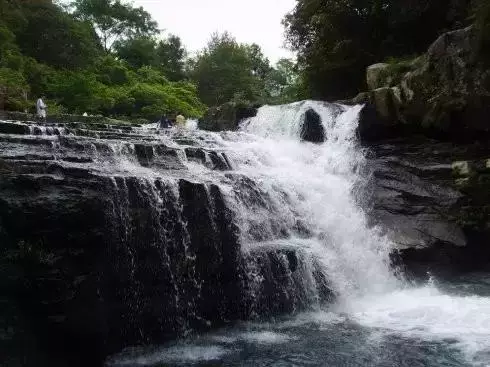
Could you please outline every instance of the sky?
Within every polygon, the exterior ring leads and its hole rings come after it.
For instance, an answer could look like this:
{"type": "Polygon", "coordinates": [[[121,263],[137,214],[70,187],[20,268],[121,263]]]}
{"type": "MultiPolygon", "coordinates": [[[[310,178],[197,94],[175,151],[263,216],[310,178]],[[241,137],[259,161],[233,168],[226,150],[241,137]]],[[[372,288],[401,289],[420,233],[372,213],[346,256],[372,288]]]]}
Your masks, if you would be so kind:
{"type": "Polygon", "coordinates": [[[294,8],[296,1],[292,0],[133,0],[134,6],[141,6],[148,11],[167,35],[171,33],[179,36],[191,56],[197,51],[205,47],[212,33],[216,31],[220,32],[229,31],[240,43],[256,43],[260,45],[264,54],[273,63],[282,57],[294,57],[294,54],[284,48],[284,29],[281,22],[285,14],[294,8]]]}

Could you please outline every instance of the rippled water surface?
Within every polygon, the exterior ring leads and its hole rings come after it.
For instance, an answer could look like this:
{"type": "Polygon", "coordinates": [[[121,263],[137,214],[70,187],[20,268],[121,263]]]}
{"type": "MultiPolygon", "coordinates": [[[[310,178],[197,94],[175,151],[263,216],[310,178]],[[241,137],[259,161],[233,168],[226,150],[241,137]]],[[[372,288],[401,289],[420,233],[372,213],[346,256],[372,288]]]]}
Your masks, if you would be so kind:
{"type": "Polygon", "coordinates": [[[371,299],[359,300],[359,309],[342,312],[336,310],[340,305],[333,306],[329,309],[313,311],[269,322],[245,323],[213,333],[192,337],[187,340],[161,346],[129,349],[107,361],[109,366],[356,366],[435,366],[490,366],[490,276],[483,274],[472,274],[444,283],[409,289],[380,297],[376,302],[371,299]]]}

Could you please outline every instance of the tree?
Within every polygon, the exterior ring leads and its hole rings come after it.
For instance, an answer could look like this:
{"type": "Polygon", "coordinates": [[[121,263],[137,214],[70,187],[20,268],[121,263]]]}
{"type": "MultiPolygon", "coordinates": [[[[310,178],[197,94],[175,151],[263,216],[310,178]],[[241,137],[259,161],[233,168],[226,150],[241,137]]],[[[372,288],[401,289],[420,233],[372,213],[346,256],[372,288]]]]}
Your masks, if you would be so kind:
{"type": "Polygon", "coordinates": [[[397,57],[410,55],[424,51],[439,33],[462,23],[466,17],[468,8],[468,0],[310,0],[298,0],[296,7],[284,20],[288,42],[291,48],[298,52],[298,61],[308,87],[310,95],[315,98],[342,98],[354,95],[365,87],[365,69],[369,64],[382,61],[388,57],[397,57]]]}
{"type": "Polygon", "coordinates": [[[184,60],[186,56],[186,51],[182,44],[181,39],[175,35],[171,35],[166,39],[159,42],[156,48],[156,66],[170,79],[168,80],[177,81],[185,78],[184,67],[184,60]]]}
{"type": "Polygon", "coordinates": [[[115,42],[113,47],[117,56],[126,61],[133,67],[140,68],[145,65],[154,67],[164,73],[169,80],[176,81],[184,79],[185,75],[184,70],[184,58],[186,54],[179,37],[171,35],[167,38],[158,42],[154,37],[144,36],[126,39],[115,42]]]}
{"type": "Polygon", "coordinates": [[[4,25],[12,33],[19,50],[25,55],[30,56],[39,61],[58,67],[66,67],[70,68],[83,67],[91,63],[92,59],[97,56],[100,46],[98,38],[90,24],[78,21],[64,11],[50,0],[27,0],[20,2],[15,2],[4,0],[0,0],[0,11],[4,25]]]}
{"type": "Polygon", "coordinates": [[[288,103],[296,101],[304,97],[302,80],[297,70],[297,66],[291,59],[281,58],[269,72],[266,77],[265,89],[268,95],[268,103],[288,103]]]}
{"type": "Polygon", "coordinates": [[[157,61],[156,58],[156,46],[157,44],[154,38],[146,36],[142,36],[140,37],[132,38],[116,41],[113,47],[116,54],[119,58],[126,61],[130,65],[135,68],[140,68],[145,65],[155,65],[157,61]]]}
{"type": "Polygon", "coordinates": [[[261,91],[259,73],[257,60],[251,57],[252,51],[250,46],[238,44],[234,38],[228,33],[214,34],[206,47],[198,56],[194,62],[191,72],[192,79],[197,82],[199,95],[202,101],[209,106],[215,106],[231,100],[239,93],[241,97],[251,101],[255,101],[260,98],[261,91]]]}
{"type": "Polygon", "coordinates": [[[141,7],[135,8],[131,5],[120,0],[76,0],[71,4],[75,9],[75,15],[80,19],[91,22],[99,34],[101,38],[103,46],[106,52],[110,50],[114,42],[123,38],[146,36],[156,35],[159,31],[157,23],[152,19],[150,14],[141,7]]]}
{"type": "Polygon", "coordinates": [[[116,117],[155,118],[164,113],[178,111],[190,117],[200,117],[206,109],[197,96],[197,87],[192,83],[182,80],[185,51],[179,38],[174,36],[158,41],[154,35],[156,24],[141,8],[136,9],[118,0],[79,0],[77,12],[85,9],[86,13],[71,14],[62,2],[53,0],[0,0],[0,109],[21,110],[33,105],[39,95],[46,94],[49,99],[51,112],[63,110],[78,113],[88,112],[116,117]],[[113,42],[115,52],[105,53],[96,30],[91,21],[93,15],[107,50],[113,42]]]}

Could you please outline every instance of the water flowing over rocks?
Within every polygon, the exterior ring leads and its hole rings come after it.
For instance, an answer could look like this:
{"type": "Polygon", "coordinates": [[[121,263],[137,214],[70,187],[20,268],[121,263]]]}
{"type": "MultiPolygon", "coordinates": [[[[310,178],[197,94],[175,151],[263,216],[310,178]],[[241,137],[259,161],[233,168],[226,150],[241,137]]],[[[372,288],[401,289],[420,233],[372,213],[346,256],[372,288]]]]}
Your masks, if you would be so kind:
{"type": "Polygon", "coordinates": [[[256,111],[256,116],[243,120],[238,131],[214,133],[204,131],[80,123],[38,124],[32,122],[0,121],[0,326],[3,331],[0,352],[9,356],[11,364],[62,366],[101,365],[108,355],[131,345],[159,343],[242,320],[269,319],[278,315],[316,309],[341,300],[396,290],[400,282],[391,265],[411,276],[426,277],[428,272],[488,268],[490,251],[484,245],[489,237],[488,213],[490,208],[486,186],[488,149],[484,146],[458,148],[433,142],[383,141],[365,148],[358,143],[358,120],[362,107],[305,101],[283,106],[265,106],[256,111]]]}
{"type": "Polygon", "coordinates": [[[257,242],[252,251],[242,252],[235,214],[224,196],[223,187],[235,192],[238,201],[265,211],[269,209],[267,194],[258,189],[253,181],[235,172],[221,137],[199,132],[149,129],[125,126],[70,124],[49,125],[1,121],[0,126],[0,240],[2,244],[2,277],[1,327],[8,331],[0,348],[16,359],[28,358],[27,365],[35,365],[45,359],[49,365],[96,366],[109,354],[129,345],[163,341],[197,330],[210,329],[234,320],[257,318],[304,309],[327,300],[331,293],[326,281],[307,254],[280,244],[261,246],[260,241],[287,236],[286,229],[271,221],[271,234],[264,233],[259,222],[250,231],[257,242]]]}

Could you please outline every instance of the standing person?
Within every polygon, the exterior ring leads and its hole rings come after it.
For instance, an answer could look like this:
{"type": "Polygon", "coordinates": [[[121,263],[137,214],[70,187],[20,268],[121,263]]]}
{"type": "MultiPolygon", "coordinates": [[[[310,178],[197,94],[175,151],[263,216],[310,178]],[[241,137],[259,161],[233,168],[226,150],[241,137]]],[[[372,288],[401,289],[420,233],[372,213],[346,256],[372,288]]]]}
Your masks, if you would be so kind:
{"type": "Polygon", "coordinates": [[[186,123],[186,120],[184,116],[180,114],[179,113],[176,117],[176,125],[181,128],[184,128],[186,123]]]}
{"type": "Polygon", "coordinates": [[[46,106],[43,100],[44,99],[44,95],[37,100],[36,107],[37,117],[44,121],[45,123],[46,119],[46,106]]]}

